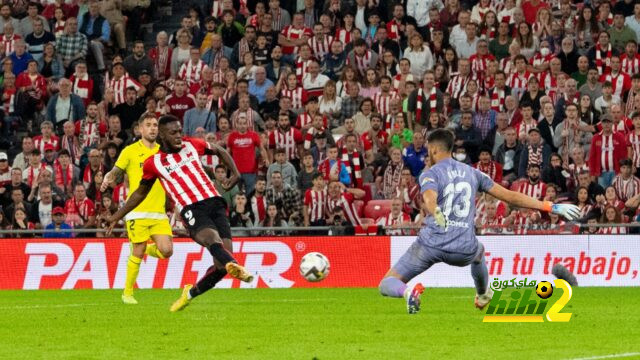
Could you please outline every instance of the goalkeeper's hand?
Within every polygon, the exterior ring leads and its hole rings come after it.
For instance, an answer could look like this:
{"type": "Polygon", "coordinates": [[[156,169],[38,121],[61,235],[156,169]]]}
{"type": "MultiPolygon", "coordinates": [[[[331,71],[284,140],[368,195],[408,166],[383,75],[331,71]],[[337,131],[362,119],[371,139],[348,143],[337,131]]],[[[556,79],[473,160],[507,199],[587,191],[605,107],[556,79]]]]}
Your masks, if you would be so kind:
{"type": "Polygon", "coordinates": [[[446,216],[441,210],[439,207],[436,207],[433,215],[434,217],[435,223],[446,231],[447,229],[447,220],[448,220],[446,216]]]}
{"type": "Polygon", "coordinates": [[[565,217],[567,220],[572,221],[578,219],[580,216],[580,209],[576,205],[570,204],[553,204],[551,207],[551,213],[559,215],[565,217]]]}

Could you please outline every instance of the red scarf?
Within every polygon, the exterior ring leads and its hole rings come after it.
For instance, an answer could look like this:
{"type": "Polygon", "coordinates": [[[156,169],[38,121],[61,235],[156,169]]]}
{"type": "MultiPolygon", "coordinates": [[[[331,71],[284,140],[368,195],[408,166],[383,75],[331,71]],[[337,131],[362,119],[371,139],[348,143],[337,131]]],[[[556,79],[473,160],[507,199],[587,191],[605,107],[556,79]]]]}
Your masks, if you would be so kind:
{"type": "MultiPolygon", "coordinates": [[[[416,103],[416,114],[415,121],[418,123],[422,123],[422,110],[423,96],[424,92],[422,87],[418,89],[416,103]]],[[[436,88],[432,87],[429,98],[430,110],[432,112],[437,112],[437,97],[436,88]]]]}
{"type": "MultiPolygon", "coordinates": [[[[319,165],[318,170],[323,176],[326,181],[330,181],[330,177],[333,166],[332,168],[331,164],[331,160],[329,159],[324,159],[319,165]]],[[[333,165],[337,167],[338,179],[342,167],[343,161],[339,159],[337,159],[335,164],[333,165]]]]}
{"type": "Polygon", "coordinates": [[[29,166],[27,170],[28,171],[27,182],[28,187],[32,187],[34,181],[37,181],[37,178],[40,173],[44,170],[46,170],[46,165],[42,162],[36,170],[33,166],[29,166]]]}
{"type": "Polygon", "coordinates": [[[495,88],[493,92],[492,91],[491,104],[491,108],[497,112],[501,112],[505,110],[505,108],[504,104],[506,96],[505,97],[505,92],[506,91],[495,88]]]}
{"type": "MultiPolygon", "coordinates": [[[[89,184],[94,181],[93,180],[94,173],[91,168],[92,167],[88,164],[87,164],[84,170],[82,182],[89,184]]],[[[99,171],[104,173],[104,168],[102,163],[101,163],[98,170],[99,171]]]]}
{"type": "Polygon", "coordinates": [[[595,60],[596,66],[598,70],[599,76],[610,72],[611,70],[610,64],[612,55],[612,47],[610,43],[608,46],[606,56],[603,62],[601,51],[601,46],[597,42],[595,52],[595,60]]]}
{"type": "Polygon", "coordinates": [[[324,127],[319,130],[313,127],[312,127],[306,132],[304,142],[304,149],[308,150],[311,148],[311,144],[314,136],[317,133],[322,133],[326,132],[324,127]]]}
{"type": "Polygon", "coordinates": [[[299,58],[295,63],[296,67],[296,75],[299,84],[302,84],[302,80],[305,74],[306,74],[306,70],[308,65],[308,61],[305,61],[299,58]]]}
{"type": "Polygon", "coordinates": [[[369,50],[366,50],[364,55],[361,57],[354,53],[354,57],[356,64],[356,66],[361,75],[365,75],[370,66],[370,58],[371,54],[369,50]]]}
{"type": "Polygon", "coordinates": [[[259,222],[261,222],[265,219],[266,215],[266,202],[264,196],[258,196],[257,194],[252,197],[251,202],[251,207],[254,214],[256,218],[259,222]]]}
{"type": "MultiPolygon", "coordinates": [[[[356,183],[357,188],[363,188],[363,182],[361,170],[360,157],[358,151],[354,149],[352,155],[352,159],[353,170],[351,166],[347,166],[347,170],[350,175],[354,175],[356,183]]],[[[342,161],[347,164],[349,164],[349,155],[348,151],[345,146],[342,150],[342,161]]]]}
{"type": "Polygon", "coordinates": [[[63,169],[61,165],[57,159],[54,164],[55,183],[59,188],[64,189],[69,189],[73,182],[73,175],[74,171],[73,164],[68,164],[66,169],[63,169]],[[63,173],[66,173],[64,177],[63,173]]]}
{"type": "Polygon", "coordinates": [[[492,180],[496,179],[497,172],[497,168],[494,162],[495,161],[491,161],[486,165],[481,162],[478,162],[476,166],[477,169],[489,176],[492,180]]]}

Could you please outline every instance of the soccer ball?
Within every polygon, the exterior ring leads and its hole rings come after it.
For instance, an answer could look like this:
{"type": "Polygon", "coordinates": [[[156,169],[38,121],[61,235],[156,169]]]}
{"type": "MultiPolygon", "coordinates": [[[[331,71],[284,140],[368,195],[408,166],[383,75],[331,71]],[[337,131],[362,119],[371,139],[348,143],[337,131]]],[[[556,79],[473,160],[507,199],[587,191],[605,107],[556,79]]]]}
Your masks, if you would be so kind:
{"type": "Polygon", "coordinates": [[[301,275],[307,280],[311,282],[317,282],[323,280],[329,274],[330,266],[329,261],[326,256],[320,253],[316,252],[306,253],[302,259],[300,263],[299,270],[301,275]]]}
{"type": "Polygon", "coordinates": [[[542,281],[536,284],[536,294],[542,299],[546,299],[550,297],[553,293],[553,286],[550,282],[546,281],[542,281]]]}

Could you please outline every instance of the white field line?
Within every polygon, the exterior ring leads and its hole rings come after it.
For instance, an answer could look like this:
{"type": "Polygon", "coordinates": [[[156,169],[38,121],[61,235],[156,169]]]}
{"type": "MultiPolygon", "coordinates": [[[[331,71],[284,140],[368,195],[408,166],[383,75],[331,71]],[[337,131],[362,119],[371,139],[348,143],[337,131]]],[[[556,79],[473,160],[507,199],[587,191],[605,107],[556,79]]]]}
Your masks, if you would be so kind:
{"type": "Polygon", "coordinates": [[[630,353],[613,354],[605,355],[588,357],[574,358],[568,360],[591,360],[604,359],[623,358],[636,356],[640,356],[640,352],[634,352],[630,353]]]}

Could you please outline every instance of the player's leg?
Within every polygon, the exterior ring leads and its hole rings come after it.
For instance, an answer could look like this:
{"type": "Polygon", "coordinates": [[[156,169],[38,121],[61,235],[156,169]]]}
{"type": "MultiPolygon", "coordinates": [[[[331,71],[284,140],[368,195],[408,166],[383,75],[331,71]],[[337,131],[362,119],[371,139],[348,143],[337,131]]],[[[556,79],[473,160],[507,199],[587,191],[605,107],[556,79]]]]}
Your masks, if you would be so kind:
{"type": "Polygon", "coordinates": [[[126,228],[131,244],[131,253],[128,259],[124,290],[122,296],[122,301],[127,304],[137,304],[137,302],[133,296],[134,288],[138,275],[141,263],[145,253],[146,247],[146,242],[149,237],[148,229],[141,223],[134,220],[130,220],[126,222],[126,228]]]}
{"type": "Polygon", "coordinates": [[[483,244],[479,242],[478,249],[476,255],[471,263],[471,273],[474,280],[476,291],[476,295],[474,303],[479,309],[483,308],[490,302],[494,292],[488,287],[489,278],[484,253],[486,252],[483,244]]]}
{"type": "Polygon", "coordinates": [[[154,243],[152,244],[147,244],[146,253],[147,255],[162,259],[169,258],[173,252],[172,231],[168,220],[152,220],[152,223],[150,227],[151,238],[154,243]]]}
{"type": "Polygon", "coordinates": [[[381,281],[379,285],[379,291],[383,296],[398,297],[396,298],[404,297],[407,302],[407,309],[409,313],[415,313],[419,311],[421,302],[420,298],[424,290],[424,286],[418,282],[414,287],[410,288],[405,284],[419,274],[425,271],[439,261],[436,256],[430,254],[427,248],[421,245],[416,240],[407,251],[392,267],[381,281]]]}
{"type": "MultiPolygon", "coordinates": [[[[215,287],[216,284],[226,276],[227,272],[225,266],[218,261],[214,259],[214,264],[209,268],[205,274],[195,285],[190,291],[188,296],[191,298],[198,296],[215,287]]],[[[226,238],[222,238],[224,246],[228,251],[232,251],[232,244],[231,239],[226,238]]]]}

